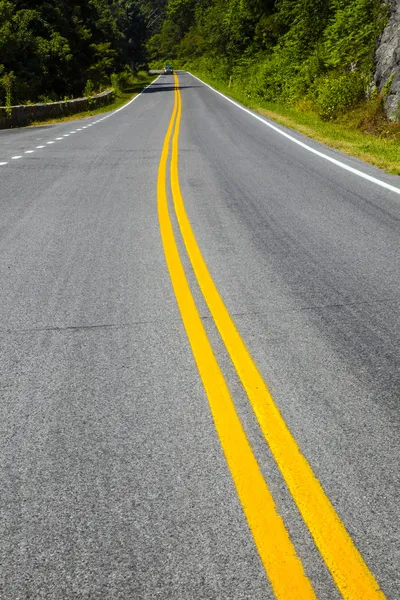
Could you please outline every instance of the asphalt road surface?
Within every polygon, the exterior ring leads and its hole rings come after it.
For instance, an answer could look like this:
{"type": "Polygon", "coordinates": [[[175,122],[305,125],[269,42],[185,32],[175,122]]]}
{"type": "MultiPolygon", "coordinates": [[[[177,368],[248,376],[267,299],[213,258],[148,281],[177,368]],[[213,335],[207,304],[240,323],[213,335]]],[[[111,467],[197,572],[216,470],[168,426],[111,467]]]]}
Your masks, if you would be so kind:
{"type": "Polygon", "coordinates": [[[162,76],[123,110],[73,122],[0,132],[0,322],[1,346],[0,457],[0,597],[5,600],[47,599],[302,600],[400,599],[400,359],[400,186],[398,179],[279,126],[272,128],[187,74],[162,76]]]}

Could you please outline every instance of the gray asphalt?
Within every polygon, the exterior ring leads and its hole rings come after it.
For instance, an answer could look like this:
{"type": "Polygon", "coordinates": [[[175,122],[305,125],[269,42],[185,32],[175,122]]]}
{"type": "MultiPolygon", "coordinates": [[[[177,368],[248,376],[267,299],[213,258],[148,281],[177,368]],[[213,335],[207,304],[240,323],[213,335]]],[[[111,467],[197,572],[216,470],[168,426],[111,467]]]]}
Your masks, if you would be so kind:
{"type": "MultiPolygon", "coordinates": [[[[173,77],[163,77],[125,109],[83,130],[98,118],[0,133],[0,191],[0,324],[1,346],[0,458],[0,597],[6,599],[100,599],[265,600],[274,598],[245,520],[224,459],[171,286],[159,234],[156,191],[158,163],[173,104],[173,77]],[[48,145],[76,128],[82,130],[48,145]]],[[[223,298],[291,430],[387,598],[400,599],[400,512],[398,508],[400,445],[399,305],[400,301],[400,197],[305,151],[214,93],[188,74],[179,74],[183,107],[180,143],[180,174],[183,196],[200,247],[223,298]]],[[[192,288],[255,454],[319,599],[332,600],[340,598],[270,455],[185,259],[192,288]]],[[[295,137],[361,171],[400,187],[397,179],[291,132],[295,137]]]]}

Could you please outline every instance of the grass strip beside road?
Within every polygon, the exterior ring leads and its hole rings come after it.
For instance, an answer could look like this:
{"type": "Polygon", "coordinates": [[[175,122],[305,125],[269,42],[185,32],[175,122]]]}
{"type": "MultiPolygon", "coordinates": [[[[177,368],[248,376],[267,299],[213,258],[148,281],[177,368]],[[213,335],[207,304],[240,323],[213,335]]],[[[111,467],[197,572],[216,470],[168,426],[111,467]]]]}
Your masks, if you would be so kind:
{"type": "MultiPolygon", "coordinates": [[[[339,517],[288,428],[249,352],[228,312],[209,272],[198,245],[185,209],[179,183],[178,162],[178,147],[181,104],[178,90],[179,100],[178,118],[173,140],[171,167],[171,182],[174,205],[184,244],[202,293],[249,399],[262,431],[291,494],[342,596],[347,600],[383,600],[384,596],[372,574],[357,549],[339,517]]],[[[177,87],[179,82],[175,74],[177,87]]]]}
{"type": "Polygon", "coordinates": [[[175,100],[173,112],[164,142],[159,168],[157,190],[160,231],[166,260],[177,302],[183,322],[208,399],[218,435],[239,497],[258,550],[276,596],[280,600],[292,600],[297,597],[306,600],[317,600],[311,585],[304,572],[302,564],[297,556],[282,519],[277,512],[274,501],[260,470],[237,414],[227,384],[214,354],[188,283],[179,253],[169,213],[167,194],[167,165],[171,138],[175,120],[178,133],[181,108],[179,92],[174,91],[175,100]]]}
{"type": "Polygon", "coordinates": [[[119,93],[115,99],[111,104],[99,107],[95,109],[81,112],[55,119],[49,119],[42,121],[35,121],[28,126],[31,127],[47,124],[54,124],[76,120],[94,116],[107,112],[111,112],[123,106],[136,96],[155,79],[155,75],[149,75],[149,76],[131,84],[125,88],[123,92],[119,93]]]}
{"type": "Polygon", "coordinates": [[[193,70],[192,72],[211,86],[247,107],[269,118],[282,125],[293,129],[313,139],[344,153],[358,158],[392,174],[400,175],[400,124],[388,123],[388,130],[380,136],[360,130],[359,125],[363,118],[363,107],[359,108],[336,120],[325,121],[312,111],[300,110],[280,104],[264,101],[257,101],[250,98],[243,92],[211,78],[206,74],[193,70]],[[391,131],[395,132],[391,138],[391,131]]]}

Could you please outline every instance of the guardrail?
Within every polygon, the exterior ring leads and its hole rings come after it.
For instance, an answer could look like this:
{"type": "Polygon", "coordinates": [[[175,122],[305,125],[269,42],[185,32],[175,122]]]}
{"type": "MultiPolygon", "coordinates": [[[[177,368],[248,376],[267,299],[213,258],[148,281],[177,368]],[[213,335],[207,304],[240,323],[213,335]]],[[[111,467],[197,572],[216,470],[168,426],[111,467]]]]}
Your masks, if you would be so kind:
{"type": "Polygon", "coordinates": [[[103,92],[95,96],[88,98],[81,98],[58,102],[39,104],[13,106],[8,108],[4,107],[0,107],[0,129],[24,126],[36,121],[43,121],[54,118],[58,118],[90,110],[111,104],[114,98],[114,93],[112,90],[103,92]]]}

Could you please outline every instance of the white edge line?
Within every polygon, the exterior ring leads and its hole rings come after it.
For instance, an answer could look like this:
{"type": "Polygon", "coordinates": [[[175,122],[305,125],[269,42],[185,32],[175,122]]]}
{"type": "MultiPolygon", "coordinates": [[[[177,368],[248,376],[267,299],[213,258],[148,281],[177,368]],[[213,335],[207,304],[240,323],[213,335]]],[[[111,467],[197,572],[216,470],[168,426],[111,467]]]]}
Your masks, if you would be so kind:
{"type": "Polygon", "coordinates": [[[310,152],[340,167],[345,170],[354,174],[377,185],[400,195],[400,189],[379,179],[369,175],[321,152],[293,137],[255,113],[220,92],[191,73],[187,72],[188,73],[213,91],[234,105],[261,122],[268,127],[310,152]]]}
{"type": "Polygon", "coordinates": [[[146,89],[147,89],[157,81],[161,76],[161,74],[155,79],[138,94],[132,99],[127,103],[118,109],[117,109],[108,115],[107,114],[107,118],[119,112],[127,107],[131,104],[144,93],[146,89]]]}
{"type": "MultiPolygon", "coordinates": [[[[120,108],[114,111],[105,117],[103,117],[104,119],[109,117],[115,114],[124,109],[135,101],[141,94],[158,80],[161,76],[160,74],[155,80],[154,80],[147,86],[138,94],[131,100],[120,108]]],[[[11,159],[15,160],[23,157],[21,156],[15,156],[11,159]]],[[[0,162],[0,166],[2,166],[8,164],[7,162],[0,162]]],[[[46,144],[51,144],[55,143],[54,141],[50,141],[46,144]]],[[[68,137],[69,135],[70,134],[66,134],[62,137],[68,137]]],[[[38,146],[35,148],[42,148],[45,146],[38,146]]],[[[89,124],[87,127],[91,126],[93,124],[89,124]]],[[[92,123],[94,124],[99,122],[101,121],[96,121],[98,122],[92,123]]],[[[76,133],[76,131],[74,131],[70,133],[76,133]]],[[[28,151],[29,153],[34,151],[28,151]]],[[[62,138],[58,138],[56,139],[60,139],[62,138]]]]}
{"type": "Polygon", "coordinates": [[[161,76],[161,74],[160,74],[147,86],[138,94],[128,102],[118,109],[108,114],[101,119],[97,121],[95,121],[91,123],[84,127],[89,127],[100,122],[102,120],[104,120],[114,115],[122,110],[123,110],[131,104],[144,93],[146,89],[147,89],[157,81],[161,76]]]}
{"type": "Polygon", "coordinates": [[[93,122],[85,127],[89,127],[99,122],[104,119],[104,120],[109,118],[110,117],[123,110],[131,104],[144,93],[146,89],[147,89],[157,81],[161,76],[161,74],[160,74],[147,86],[138,94],[128,102],[118,109],[117,109],[106,115],[101,119],[98,121],[93,122]]]}

